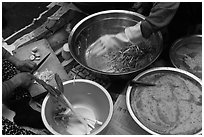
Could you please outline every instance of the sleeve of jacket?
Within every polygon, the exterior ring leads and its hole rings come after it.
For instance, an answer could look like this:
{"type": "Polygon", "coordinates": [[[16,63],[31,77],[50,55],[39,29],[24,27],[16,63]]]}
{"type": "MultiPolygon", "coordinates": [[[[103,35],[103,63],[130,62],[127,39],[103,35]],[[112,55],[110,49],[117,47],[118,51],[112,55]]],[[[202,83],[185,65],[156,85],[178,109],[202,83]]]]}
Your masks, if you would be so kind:
{"type": "Polygon", "coordinates": [[[6,106],[7,102],[8,97],[10,97],[12,93],[15,88],[15,85],[11,82],[13,81],[10,80],[2,82],[2,100],[3,104],[5,104],[6,106]]]}
{"type": "Polygon", "coordinates": [[[148,17],[147,16],[143,22],[142,21],[141,28],[142,34],[144,38],[148,38],[151,34],[161,29],[169,24],[174,16],[178,8],[180,3],[178,2],[163,2],[159,3],[154,3],[152,8],[148,17]]]}

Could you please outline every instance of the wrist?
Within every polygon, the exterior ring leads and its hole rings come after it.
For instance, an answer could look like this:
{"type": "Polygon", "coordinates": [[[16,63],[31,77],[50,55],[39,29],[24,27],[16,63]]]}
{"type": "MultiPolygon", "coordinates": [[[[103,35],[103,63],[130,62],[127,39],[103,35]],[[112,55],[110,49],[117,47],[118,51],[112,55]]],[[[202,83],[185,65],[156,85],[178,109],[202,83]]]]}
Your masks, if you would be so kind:
{"type": "Polygon", "coordinates": [[[11,62],[18,68],[19,65],[20,67],[20,60],[15,57],[11,55],[11,56],[7,59],[11,62]]]}
{"type": "Polygon", "coordinates": [[[9,80],[12,86],[13,89],[14,87],[14,89],[21,85],[21,80],[16,78],[16,76],[13,77],[9,80]]]}
{"type": "Polygon", "coordinates": [[[126,32],[122,32],[117,34],[116,35],[115,37],[119,40],[126,43],[130,42],[130,41],[125,33],[126,32]]]}
{"type": "Polygon", "coordinates": [[[143,38],[141,30],[141,21],[139,22],[134,26],[128,27],[125,29],[125,33],[127,37],[131,43],[136,43],[142,39],[143,38]]]}
{"type": "Polygon", "coordinates": [[[153,32],[152,28],[150,24],[151,23],[146,22],[148,21],[143,21],[141,24],[141,32],[143,37],[145,38],[149,38],[153,32]]]}

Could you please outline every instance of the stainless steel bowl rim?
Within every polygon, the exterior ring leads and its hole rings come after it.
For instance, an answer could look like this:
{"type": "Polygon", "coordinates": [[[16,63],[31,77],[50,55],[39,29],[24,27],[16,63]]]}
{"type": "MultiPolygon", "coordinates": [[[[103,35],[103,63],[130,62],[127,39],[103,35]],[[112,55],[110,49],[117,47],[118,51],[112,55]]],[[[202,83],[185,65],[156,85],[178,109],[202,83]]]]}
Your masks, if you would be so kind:
{"type": "MultiPolygon", "coordinates": [[[[91,84],[96,86],[101,89],[108,99],[109,101],[110,110],[107,118],[105,122],[103,122],[103,124],[99,129],[89,135],[94,135],[99,133],[107,126],[111,119],[113,114],[113,102],[111,97],[107,90],[101,85],[96,82],[90,80],[84,79],[73,79],[75,80],[70,80],[63,82],[63,86],[64,85],[76,82],[83,82],[91,84]]],[[[49,131],[55,135],[61,135],[61,134],[55,131],[52,127],[53,126],[50,126],[46,119],[45,114],[45,110],[44,112],[46,104],[50,96],[50,94],[48,94],[44,99],[42,105],[41,112],[41,116],[44,123],[47,129],[49,129],[49,131]]]]}
{"type": "MultiPolygon", "coordinates": [[[[195,80],[202,86],[202,81],[198,77],[191,73],[187,71],[181,69],[170,67],[159,67],[155,68],[149,69],[141,73],[134,78],[134,80],[137,80],[144,75],[150,73],[150,72],[161,71],[170,71],[178,73],[181,73],[190,77],[195,80]]],[[[143,124],[140,121],[135,115],[132,109],[130,101],[131,96],[131,92],[132,86],[128,86],[126,94],[126,104],[129,112],[131,116],[138,125],[146,131],[151,134],[156,135],[160,135],[159,133],[155,132],[152,130],[148,128],[143,124]]],[[[196,134],[196,135],[200,135],[202,132],[202,130],[197,133],[196,134]]]]}
{"type": "Polygon", "coordinates": [[[189,38],[202,38],[202,35],[192,35],[188,36],[180,38],[173,43],[171,47],[171,50],[170,51],[175,48],[175,45],[176,47],[178,42],[179,44],[179,42],[189,38]]]}
{"type": "Polygon", "coordinates": [[[89,19],[90,19],[96,16],[110,13],[120,13],[131,14],[139,17],[143,19],[145,19],[145,16],[142,15],[135,12],[123,10],[105,10],[107,11],[103,11],[92,14],[84,18],[75,25],[72,30],[69,36],[70,37],[72,37],[74,32],[76,31],[76,30],[81,24],[89,19]]]}
{"type": "MultiPolygon", "coordinates": [[[[146,17],[142,15],[135,12],[124,10],[105,10],[107,11],[103,11],[92,14],[84,18],[75,25],[71,31],[71,32],[68,39],[69,47],[70,48],[68,49],[72,49],[71,44],[70,45],[73,36],[78,27],[86,21],[96,16],[110,13],[122,13],[134,15],[139,17],[144,20],[145,18],[146,17]]],[[[110,75],[114,76],[127,75],[132,73],[141,71],[142,70],[154,62],[160,55],[163,49],[163,45],[162,47],[161,45],[160,50],[157,56],[150,62],[144,66],[136,70],[128,71],[128,72],[112,73],[100,71],[85,65],[79,61],[78,60],[72,52],[71,50],[70,51],[71,55],[75,60],[78,63],[85,68],[96,73],[102,74],[105,75],[110,75]]],[[[163,41],[161,32],[158,31],[157,33],[161,39],[161,44],[163,41]]]]}
{"type": "Polygon", "coordinates": [[[169,51],[169,56],[170,60],[174,67],[178,68],[178,67],[175,63],[174,61],[171,53],[173,52],[179,42],[183,42],[181,41],[191,38],[201,38],[202,40],[202,35],[193,35],[189,36],[183,37],[175,41],[171,47],[169,51]]]}

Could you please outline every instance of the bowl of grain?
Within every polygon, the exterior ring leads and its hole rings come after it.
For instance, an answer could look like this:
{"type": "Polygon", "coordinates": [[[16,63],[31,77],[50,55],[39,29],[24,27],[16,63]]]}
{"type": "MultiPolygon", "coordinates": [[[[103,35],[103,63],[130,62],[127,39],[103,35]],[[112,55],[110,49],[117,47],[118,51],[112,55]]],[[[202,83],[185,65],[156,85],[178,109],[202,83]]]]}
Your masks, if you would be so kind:
{"type": "Polygon", "coordinates": [[[137,76],[136,76],[134,80],[138,80],[144,82],[153,83],[157,85],[153,86],[129,86],[127,90],[126,97],[126,103],[130,114],[133,119],[138,125],[151,134],[162,135],[190,135],[201,134],[202,130],[202,84],[201,80],[194,75],[186,71],[180,69],[168,67],[160,67],[147,70],[137,76]]]}

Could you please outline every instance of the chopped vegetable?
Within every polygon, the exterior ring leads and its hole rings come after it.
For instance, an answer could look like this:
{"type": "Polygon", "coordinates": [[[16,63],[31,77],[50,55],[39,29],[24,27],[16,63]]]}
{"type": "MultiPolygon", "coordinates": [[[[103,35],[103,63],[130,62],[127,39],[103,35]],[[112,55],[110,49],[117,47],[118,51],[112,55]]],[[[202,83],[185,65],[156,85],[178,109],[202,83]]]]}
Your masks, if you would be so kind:
{"type": "Polygon", "coordinates": [[[40,53],[38,52],[36,53],[35,54],[36,57],[40,57],[40,53]]]}
{"type": "Polygon", "coordinates": [[[35,46],[33,49],[32,47],[32,52],[36,53],[38,50],[37,46],[36,48],[35,46]]]}
{"type": "Polygon", "coordinates": [[[41,59],[38,57],[36,57],[35,60],[38,61],[41,59]]]}
{"type": "Polygon", "coordinates": [[[29,57],[31,61],[35,60],[35,56],[34,55],[30,55],[30,57],[29,57]]]}
{"type": "Polygon", "coordinates": [[[35,52],[31,51],[31,54],[34,55],[35,55],[35,52]]]}
{"type": "Polygon", "coordinates": [[[40,72],[36,72],[34,75],[38,78],[44,81],[44,82],[49,83],[53,78],[54,74],[51,70],[50,72],[46,67],[45,71],[38,73],[40,72]]]}

